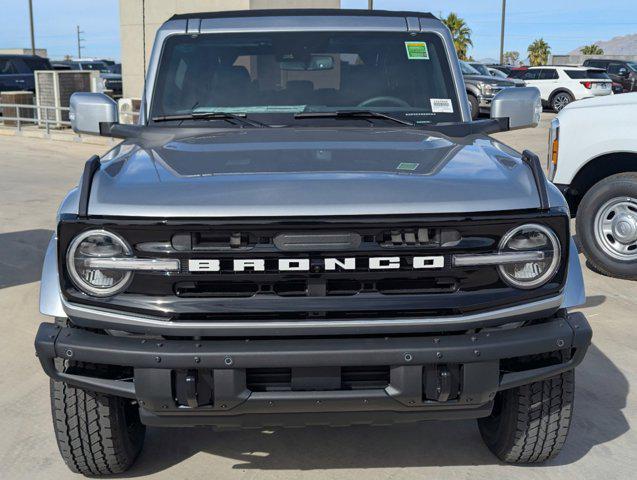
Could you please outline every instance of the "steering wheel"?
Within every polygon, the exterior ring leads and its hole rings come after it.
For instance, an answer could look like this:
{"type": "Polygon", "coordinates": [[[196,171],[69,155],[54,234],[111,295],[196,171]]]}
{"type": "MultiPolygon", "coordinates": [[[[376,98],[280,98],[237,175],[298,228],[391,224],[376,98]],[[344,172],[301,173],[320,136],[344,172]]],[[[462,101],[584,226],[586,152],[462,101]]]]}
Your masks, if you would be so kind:
{"type": "Polygon", "coordinates": [[[399,98],[390,96],[376,96],[363,101],[356,106],[361,107],[385,106],[410,107],[410,105],[405,101],[399,98]]]}

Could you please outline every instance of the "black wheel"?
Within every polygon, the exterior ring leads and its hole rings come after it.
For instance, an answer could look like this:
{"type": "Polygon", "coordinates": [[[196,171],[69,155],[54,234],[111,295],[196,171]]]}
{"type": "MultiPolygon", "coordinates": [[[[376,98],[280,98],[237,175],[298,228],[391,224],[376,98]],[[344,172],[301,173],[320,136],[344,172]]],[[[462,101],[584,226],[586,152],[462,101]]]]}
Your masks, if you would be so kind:
{"type": "Polygon", "coordinates": [[[480,112],[479,103],[478,99],[473,95],[472,94],[468,94],[468,96],[470,107],[471,116],[472,120],[476,120],[478,117],[480,112]]]}
{"type": "Polygon", "coordinates": [[[497,393],[492,414],[488,417],[477,420],[481,435],[488,448],[501,460],[510,463],[540,463],[556,456],[563,447],[570,427],[574,393],[574,372],[572,371],[541,381],[497,393]]]}
{"type": "Polygon", "coordinates": [[[59,450],[66,464],[73,472],[91,476],[118,474],[127,470],[134,462],[141,450],[145,434],[145,427],[140,421],[137,407],[132,404],[130,400],[75,388],[61,382],[51,381],[51,400],[54,429],[59,450]]]}
{"type": "Polygon", "coordinates": [[[591,267],[600,273],[619,278],[637,280],[637,172],[615,174],[595,184],[584,196],[579,206],[576,219],[577,234],[583,251],[591,267]]]}
{"type": "Polygon", "coordinates": [[[570,103],[574,100],[573,96],[566,92],[557,92],[552,98],[550,103],[552,108],[555,112],[559,112],[570,103]]]}

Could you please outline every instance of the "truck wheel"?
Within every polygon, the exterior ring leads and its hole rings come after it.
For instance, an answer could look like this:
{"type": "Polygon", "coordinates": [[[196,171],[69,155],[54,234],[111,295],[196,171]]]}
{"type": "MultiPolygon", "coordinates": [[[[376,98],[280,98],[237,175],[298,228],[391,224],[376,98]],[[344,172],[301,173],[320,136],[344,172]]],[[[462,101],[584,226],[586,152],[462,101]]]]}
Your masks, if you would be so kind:
{"type": "Polygon", "coordinates": [[[541,381],[497,393],[492,414],[488,417],[479,419],[478,424],[481,435],[488,448],[501,460],[510,463],[540,463],[556,456],[564,445],[570,426],[573,405],[574,389],[574,374],[572,370],[560,375],[541,381]]]}
{"type": "Polygon", "coordinates": [[[472,94],[468,94],[469,103],[470,107],[470,111],[472,120],[476,120],[478,118],[480,111],[479,102],[477,98],[473,95],[472,94]]]}
{"type": "Polygon", "coordinates": [[[559,112],[570,103],[575,99],[569,93],[565,92],[559,92],[553,96],[550,103],[552,108],[555,112],[559,112]]]}
{"type": "Polygon", "coordinates": [[[579,206],[576,219],[577,234],[584,253],[593,269],[603,274],[625,279],[637,280],[637,172],[615,174],[595,184],[584,196],[579,206]]]}
{"type": "Polygon", "coordinates": [[[141,450],[144,441],[145,427],[140,421],[137,407],[131,404],[130,400],[71,387],[64,383],[51,380],[51,400],[54,429],[59,450],[66,464],[73,472],[93,476],[123,473],[131,466],[141,450]]]}

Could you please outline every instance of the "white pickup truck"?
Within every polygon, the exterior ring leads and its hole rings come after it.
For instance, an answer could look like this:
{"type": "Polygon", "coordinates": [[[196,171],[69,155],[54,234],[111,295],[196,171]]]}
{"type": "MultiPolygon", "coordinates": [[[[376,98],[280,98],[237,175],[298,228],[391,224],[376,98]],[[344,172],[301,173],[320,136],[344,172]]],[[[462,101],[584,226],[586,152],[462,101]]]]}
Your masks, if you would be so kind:
{"type": "Polygon", "coordinates": [[[549,177],[563,193],[568,200],[572,215],[576,217],[577,236],[591,267],[602,273],[626,279],[637,279],[637,93],[589,99],[571,104],[562,110],[552,122],[549,137],[549,177]]]}

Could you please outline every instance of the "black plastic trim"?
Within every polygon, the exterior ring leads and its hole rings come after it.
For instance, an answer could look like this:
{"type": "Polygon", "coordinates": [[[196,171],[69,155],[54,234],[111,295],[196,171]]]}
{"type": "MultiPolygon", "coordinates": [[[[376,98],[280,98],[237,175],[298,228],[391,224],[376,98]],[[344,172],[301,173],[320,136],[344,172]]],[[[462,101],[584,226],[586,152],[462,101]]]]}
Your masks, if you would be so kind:
{"type": "Polygon", "coordinates": [[[532,172],[540,200],[540,210],[546,211],[550,209],[550,206],[546,184],[547,180],[543,171],[539,157],[534,153],[528,150],[524,150],[522,154],[522,159],[524,163],[528,165],[532,172]]]}
{"type": "Polygon", "coordinates": [[[411,17],[436,19],[436,17],[430,13],[407,11],[398,11],[350,9],[263,9],[261,10],[233,11],[213,12],[178,14],[174,15],[169,20],[196,19],[227,18],[266,17],[297,16],[334,16],[341,17],[346,16],[401,17],[411,17]]]}
{"type": "Polygon", "coordinates": [[[85,165],[82,177],[80,189],[80,194],[78,210],[78,217],[82,219],[88,219],[88,208],[93,178],[95,174],[99,169],[101,164],[99,156],[94,155],[88,159],[85,165]]]}

